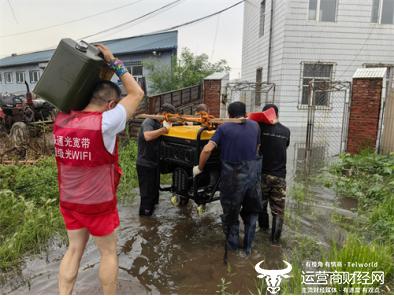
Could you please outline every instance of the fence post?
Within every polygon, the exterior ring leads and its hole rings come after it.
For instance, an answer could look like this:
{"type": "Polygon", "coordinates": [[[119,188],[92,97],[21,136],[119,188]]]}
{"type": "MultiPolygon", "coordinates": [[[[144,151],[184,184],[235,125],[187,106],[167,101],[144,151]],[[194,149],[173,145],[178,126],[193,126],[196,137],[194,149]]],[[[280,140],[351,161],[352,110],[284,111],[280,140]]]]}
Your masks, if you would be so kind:
{"type": "Polygon", "coordinates": [[[305,153],[305,172],[309,174],[309,164],[312,151],[313,140],[313,136],[314,114],[314,103],[315,105],[314,98],[314,79],[311,79],[313,80],[309,82],[309,86],[308,107],[307,128],[306,134],[305,153]]]}

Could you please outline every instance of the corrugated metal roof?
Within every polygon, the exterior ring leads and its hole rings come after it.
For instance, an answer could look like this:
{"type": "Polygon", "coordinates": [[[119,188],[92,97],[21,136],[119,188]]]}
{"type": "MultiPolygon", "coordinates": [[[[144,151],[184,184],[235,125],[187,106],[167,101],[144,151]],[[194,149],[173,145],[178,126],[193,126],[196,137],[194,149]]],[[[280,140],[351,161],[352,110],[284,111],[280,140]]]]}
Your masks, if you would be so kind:
{"type": "Polygon", "coordinates": [[[225,72],[216,72],[212,74],[205,78],[203,79],[210,80],[221,80],[227,77],[228,75],[229,77],[229,73],[225,72]]]}
{"type": "MultiPolygon", "coordinates": [[[[139,52],[168,49],[177,49],[177,31],[171,31],[162,33],[125,38],[110,40],[99,42],[95,42],[95,44],[102,43],[109,47],[115,55],[135,52],[139,52]]],[[[17,65],[29,64],[49,61],[54,52],[54,49],[51,50],[41,51],[13,56],[6,57],[0,60],[0,67],[16,66],[17,65]]]]}
{"type": "Polygon", "coordinates": [[[387,68],[358,68],[353,76],[353,79],[358,78],[384,78],[386,74],[387,68]]]}

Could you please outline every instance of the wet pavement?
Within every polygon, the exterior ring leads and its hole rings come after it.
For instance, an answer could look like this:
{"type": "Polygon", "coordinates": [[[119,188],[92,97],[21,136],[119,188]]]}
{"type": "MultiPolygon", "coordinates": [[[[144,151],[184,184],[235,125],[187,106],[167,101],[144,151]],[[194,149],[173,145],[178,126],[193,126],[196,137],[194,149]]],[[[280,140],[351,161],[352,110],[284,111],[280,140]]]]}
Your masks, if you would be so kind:
{"type": "MultiPolygon", "coordinates": [[[[197,213],[195,205],[191,203],[185,208],[174,207],[169,201],[170,194],[162,193],[160,203],[153,217],[138,217],[138,197],[132,203],[119,205],[121,224],[119,231],[119,282],[118,293],[123,294],[213,294],[217,293],[222,278],[231,283],[229,292],[247,294],[255,292],[256,280],[255,263],[265,259],[264,267],[269,268],[276,268],[281,265],[281,260],[287,258],[291,250],[291,241],[300,235],[304,235],[314,240],[318,244],[325,246],[335,237],[344,232],[331,223],[332,213],[350,217],[354,214],[349,210],[337,207],[332,192],[326,189],[312,188],[303,201],[289,201],[287,222],[283,234],[283,247],[272,246],[266,233],[256,232],[255,246],[251,256],[245,257],[241,252],[229,254],[229,268],[223,264],[224,244],[220,221],[221,208],[219,203],[215,202],[207,206],[207,212],[200,217],[197,213]]],[[[3,281],[7,283],[0,288],[0,294],[57,294],[57,276],[60,260],[65,251],[65,247],[54,241],[47,252],[27,260],[20,274],[2,275],[3,281]]],[[[82,260],[77,282],[74,293],[79,294],[101,294],[98,276],[99,254],[91,239],[82,260]]]]}

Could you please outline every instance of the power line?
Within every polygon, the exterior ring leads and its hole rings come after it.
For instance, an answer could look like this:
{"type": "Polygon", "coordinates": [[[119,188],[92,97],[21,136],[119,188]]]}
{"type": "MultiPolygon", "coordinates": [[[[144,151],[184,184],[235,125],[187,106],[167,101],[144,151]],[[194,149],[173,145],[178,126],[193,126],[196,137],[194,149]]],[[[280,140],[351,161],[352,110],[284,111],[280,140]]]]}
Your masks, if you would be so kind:
{"type": "MultiPolygon", "coordinates": [[[[130,36],[128,38],[136,37],[140,37],[153,34],[162,33],[179,28],[193,24],[204,20],[214,16],[222,13],[226,11],[239,5],[245,1],[243,0],[236,3],[221,10],[203,17],[198,18],[181,24],[164,29],[150,32],[138,35],[130,36]]],[[[52,45],[54,46],[47,47],[43,49],[39,50],[40,51],[53,49],[57,45],[52,45]]],[[[84,37],[77,39],[80,40],[97,34],[93,34],[87,37],[84,37]]],[[[177,0],[179,1],[175,1],[172,3],[176,2],[181,1],[183,0],[177,0]]],[[[128,22],[132,22],[134,20],[132,20],[128,22]]],[[[141,17],[137,18],[140,19],[141,17]]],[[[101,41],[104,42],[105,40],[101,41]]],[[[110,29],[105,30],[106,31],[110,29]]]]}
{"type": "Polygon", "coordinates": [[[14,19],[16,23],[19,23],[16,17],[16,15],[10,0],[7,0],[12,13],[14,19]]]}
{"type": "MultiPolygon", "coordinates": [[[[143,18],[136,20],[133,22],[133,26],[134,26],[141,23],[146,21],[153,17],[157,16],[158,14],[163,13],[168,10],[174,8],[174,7],[179,5],[183,0],[180,2],[176,3],[172,5],[162,9],[161,11],[154,13],[151,14],[143,18]]],[[[105,35],[101,35],[104,36],[116,34],[122,31],[129,29],[128,25],[127,27],[126,25],[125,27],[117,29],[113,29],[116,31],[106,32],[108,33],[102,33],[105,35]]],[[[77,40],[81,40],[84,38],[79,38],[81,39],[77,39],[77,40]]],[[[104,37],[100,37],[102,38],[104,37]]]]}
{"type": "Polygon", "coordinates": [[[5,35],[1,35],[0,38],[12,37],[13,36],[24,35],[30,33],[36,32],[53,28],[61,26],[72,23],[77,22],[91,18],[120,9],[125,7],[134,5],[145,0],[138,0],[131,3],[116,7],[106,10],[90,15],[76,19],[57,24],[43,27],[27,31],[10,34],[5,35]]]}
{"type": "Polygon", "coordinates": [[[143,15],[128,21],[120,24],[101,31],[83,37],[78,39],[84,39],[92,37],[100,34],[105,33],[124,26],[131,23],[135,22],[139,20],[155,13],[159,11],[167,8],[173,6],[173,5],[182,1],[185,1],[183,0],[178,0],[171,2],[161,7],[147,13],[143,15]]]}
{"type": "Polygon", "coordinates": [[[203,17],[198,18],[181,24],[164,29],[148,33],[146,34],[152,34],[164,32],[172,30],[189,25],[199,22],[214,16],[222,13],[239,5],[243,3],[246,0],[243,0],[236,3],[221,10],[203,17]]]}

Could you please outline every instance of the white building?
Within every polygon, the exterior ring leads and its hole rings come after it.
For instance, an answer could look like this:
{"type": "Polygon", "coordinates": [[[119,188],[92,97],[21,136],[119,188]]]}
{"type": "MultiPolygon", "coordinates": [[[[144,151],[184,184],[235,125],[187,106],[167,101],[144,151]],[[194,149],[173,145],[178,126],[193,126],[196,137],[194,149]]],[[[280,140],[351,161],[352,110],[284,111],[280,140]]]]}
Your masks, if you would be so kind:
{"type": "MultiPolygon", "coordinates": [[[[323,81],[350,81],[357,68],[368,67],[387,67],[389,73],[394,71],[394,0],[246,0],[244,7],[244,17],[242,67],[242,80],[275,83],[275,103],[279,106],[281,122],[288,126],[292,133],[291,146],[288,152],[288,166],[296,170],[297,160],[303,160],[306,140],[308,92],[308,83],[313,79],[323,81]]],[[[341,123],[346,121],[344,103],[346,98],[342,97],[340,102],[334,103],[335,95],[331,93],[316,100],[315,128],[313,136],[314,152],[316,157],[338,154],[344,147],[345,131],[341,123]]],[[[250,109],[255,110],[260,109],[260,103],[252,100],[250,109]]],[[[263,98],[261,104],[265,104],[263,98]]]]}
{"type": "MultiPolygon", "coordinates": [[[[303,125],[306,119],[307,86],[310,79],[351,81],[356,69],[362,67],[385,66],[394,67],[394,0],[246,0],[244,10],[244,26],[242,62],[242,79],[253,81],[260,80],[276,84],[275,101],[279,103],[281,111],[281,121],[291,126],[303,125]]],[[[319,103],[323,107],[328,101],[324,99],[319,103]]]]}

